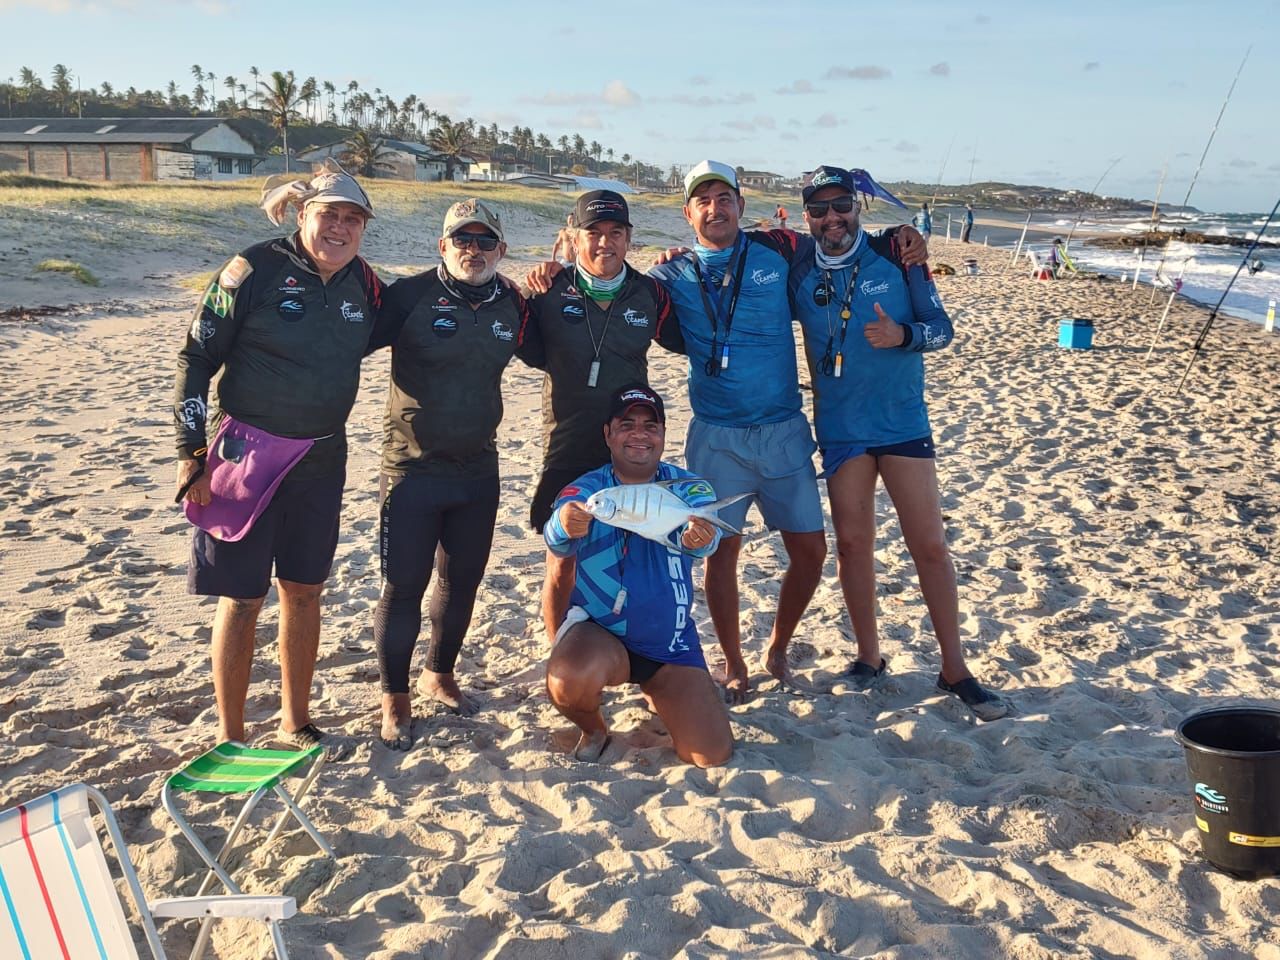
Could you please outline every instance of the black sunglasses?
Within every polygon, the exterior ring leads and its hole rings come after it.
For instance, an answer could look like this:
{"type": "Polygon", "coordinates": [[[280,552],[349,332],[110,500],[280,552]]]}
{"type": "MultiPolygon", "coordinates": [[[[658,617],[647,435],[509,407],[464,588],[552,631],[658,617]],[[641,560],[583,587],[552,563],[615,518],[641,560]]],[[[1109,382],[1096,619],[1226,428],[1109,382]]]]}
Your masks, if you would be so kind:
{"type": "Polygon", "coordinates": [[[488,252],[495,250],[499,242],[496,237],[484,234],[462,233],[455,233],[450,238],[455,249],[462,250],[473,244],[481,251],[488,252]]]}
{"type": "Polygon", "coordinates": [[[817,219],[825,217],[830,209],[834,209],[836,213],[845,214],[850,213],[857,205],[855,198],[851,196],[834,198],[829,201],[818,201],[806,203],[804,208],[810,217],[817,219]]]}

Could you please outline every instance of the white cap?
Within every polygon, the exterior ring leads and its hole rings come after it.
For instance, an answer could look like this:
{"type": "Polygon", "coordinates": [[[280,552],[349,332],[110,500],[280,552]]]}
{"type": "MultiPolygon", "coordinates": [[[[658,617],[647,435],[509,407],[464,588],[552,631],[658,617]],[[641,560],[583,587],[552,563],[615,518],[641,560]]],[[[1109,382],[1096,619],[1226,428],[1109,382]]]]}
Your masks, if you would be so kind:
{"type": "Polygon", "coordinates": [[[713,180],[718,180],[727,184],[736,191],[740,191],[734,168],[726,164],[710,160],[704,160],[692,168],[686,175],[684,179],[684,194],[686,201],[690,198],[694,190],[702,183],[713,180]]]}

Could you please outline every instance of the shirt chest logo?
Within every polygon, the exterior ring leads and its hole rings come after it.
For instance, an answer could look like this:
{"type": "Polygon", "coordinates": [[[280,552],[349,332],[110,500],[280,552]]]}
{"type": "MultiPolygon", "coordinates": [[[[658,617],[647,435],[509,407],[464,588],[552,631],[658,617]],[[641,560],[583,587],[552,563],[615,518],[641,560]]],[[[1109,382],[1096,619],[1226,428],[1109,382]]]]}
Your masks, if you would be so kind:
{"type": "Polygon", "coordinates": [[[889,285],[888,281],[879,281],[867,280],[860,284],[859,288],[863,296],[873,296],[887,293],[889,290],[889,285]]]}
{"type": "Polygon", "coordinates": [[[342,317],[349,322],[358,323],[362,323],[365,319],[363,310],[347,300],[343,300],[340,309],[342,317]]]}
{"type": "Polygon", "coordinates": [[[278,289],[278,293],[299,294],[306,292],[306,287],[300,284],[297,278],[289,274],[278,289]]]}
{"type": "Polygon", "coordinates": [[[648,327],[648,319],[647,314],[628,307],[622,314],[622,318],[627,325],[635,327],[648,327]]]}
{"type": "Polygon", "coordinates": [[[302,319],[305,314],[306,310],[305,304],[300,299],[292,298],[288,298],[277,304],[277,312],[280,317],[287,322],[296,322],[302,319]]]}
{"type": "Polygon", "coordinates": [[[492,324],[491,329],[494,337],[499,340],[506,342],[512,341],[514,337],[514,331],[500,320],[492,324]]]}
{"type": "Polygon", "coordinates": [[[770,285],[780,281],[781,275],[779,271],[775,270],[767,272],[762,269],[753,269],[751,275],[752,282],[758,286],[770,285]]]}
{"type": "Polygon", "coordinates": [[[458,329],[458,324],[455,317],[444,314],[437,314],[433,320],[432,325],[432,329],[437,337],[446,339],[455,335],[458,329]]]}
{"type": "Polygon", "coordinates": [[[571,324],[580,324],[583,320],[585,316],[585,307],[580,303],[571,303],[563,304],[562,311],[562,316],[565,321],[571,324]]]}

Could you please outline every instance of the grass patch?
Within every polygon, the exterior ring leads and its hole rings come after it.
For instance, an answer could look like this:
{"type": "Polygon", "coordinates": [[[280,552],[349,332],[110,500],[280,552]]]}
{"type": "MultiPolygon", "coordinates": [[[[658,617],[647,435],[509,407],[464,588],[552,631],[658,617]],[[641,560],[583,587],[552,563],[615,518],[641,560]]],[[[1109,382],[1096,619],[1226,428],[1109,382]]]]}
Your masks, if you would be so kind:
{"type": "Polygon", "coordinates": [[[16,187],[42,189],[61,189],[80,190],[95,189],[99,186],[95,182],[63,180],[11,172],[0,173],[0,187],[16,187]]]}
{"type": "Polygon", "coordinates": [[[64,260],[47,259],[40,262],[36,267],[36,271],[64,273],[70,275],[83,284],[91,286],[99,286],[99,280],[84,266],[75,262],[64,260]]]}

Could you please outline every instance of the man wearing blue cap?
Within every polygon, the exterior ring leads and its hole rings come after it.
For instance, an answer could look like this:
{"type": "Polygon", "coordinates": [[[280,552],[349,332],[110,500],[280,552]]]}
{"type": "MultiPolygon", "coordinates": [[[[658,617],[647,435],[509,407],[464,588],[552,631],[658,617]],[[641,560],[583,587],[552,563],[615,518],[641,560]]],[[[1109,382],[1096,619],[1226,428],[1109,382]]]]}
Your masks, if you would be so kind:
{"type": "Polygon", "coordinates": [[[858,656],[848,675],[854,687],[872,687],[886,671],[877,636],[874,559],[876,482],[881,478],[895,505],[903,537],[911,554],[943,657],[937,688],[960,698],[980,720],[994,720],[1007,714],[1008,706],[974,679],[966,666],[960,640],[956,580],[946,541],[934,464],[934,447],[923,395],[923,353],[947,347],[954,331],[925,266],[905,267],[885,240],[865,233],[860,224],[854,176],[844,168],[821,166],[803,191],[804,217],[814,240],[793,263],[790,286],[797,321],[801,322],[814,391],[814,420],[837,538],[838,573],[857,641],[858,656]]]}

